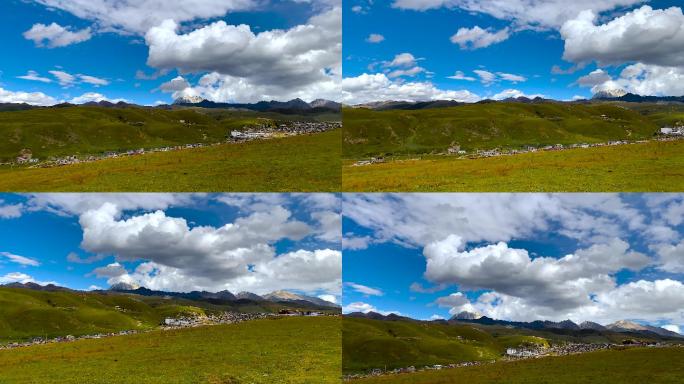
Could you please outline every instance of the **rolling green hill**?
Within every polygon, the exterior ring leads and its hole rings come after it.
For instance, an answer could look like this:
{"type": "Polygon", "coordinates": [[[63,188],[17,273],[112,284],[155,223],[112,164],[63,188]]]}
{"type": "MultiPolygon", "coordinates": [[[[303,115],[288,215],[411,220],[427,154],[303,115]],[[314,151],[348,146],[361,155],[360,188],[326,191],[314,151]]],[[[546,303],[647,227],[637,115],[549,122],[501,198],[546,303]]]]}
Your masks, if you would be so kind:
{"type": "Polygon", "coordinates": [[[12,160],[18,156],[23,149],[31,150],[33,157],[41,159],[57,156],[98,154],[107,151],[119,151],[195,143],[216,143],[224,140],[231,130],[258,124],[275,124],[279,121],[286,120],[310,121],[319,118],[335,118],[335,115],[312,116],[282,115],[270,112],[264,112],[217,110],[208,110],[200,108],[166,109],[139,107],[113,108],[94,106],[73,106],[69,107],[40,108],[21,111],[0,112],[0,162],[12,160]]]}
{"type": "Polygon", "coordinates": [[[340,382],[340,319],[336,317],[296,317],[248,321],[242,323],[166,331],[157,331],[141,334],[36,346],[0,351],[0,384],[82,384],[126,384],[130,383],[151,384],[231,384],[265,383],[302,384],[331,384],[340,382]]]}
{"type": "Polygon", "coordinates": [[[620,105],[609,104],[547,103],[536,103],[498,102],[494,103],[461,105],[454,107],[419,110],[395,110],[379,111],[362,108],[347,108],[343,109],[344,131],[344,143],[343,154],[345,158],[355,159],[379,155],[420,154],[445,152],[451,145],[458,145],[469,152],[479,149],[506,148],[517,148],[529,145],[545,145],[601,142],[626,139],[633,140],[651,138],[660,125],[650,117],[620,105]]]}
{"type": "Polygon", "coordinates": [[[69,335],[77,336],[91,334],[114,332],[124,330],[143,330],[156,328],[165,317],[174,317],[178,315],[194,313],[202,314],[223,311],[252,312],[274,312],[286,308],[296,309],[302,307],[295,304],[250,301],[224,302],[164,298],[106,292],[58,291],[42,291],[20,288],[12,288],[0,287],[0,343],[25,340],[37,337],[51,338],[69,335]]]}
{"type": "Polygon", "coordinates": [[[348,373],[359,373],[378,368],[387,370],[412,366],[416,367],[439,364],[444,365],[461,362],[498,360],[504,353],[506,348],[524,345],[539,345],[544,346],[567,343],[620,343],[626,339],[657,340],[646,337],[614,332],[551,330],[535,330],[494,325],[471,324],[456,322],[434,322],[407,320],[393,321],[346,317],[343,320],[343,372],[348,373]]]}
{"type": "Polygon", "coordinates": [[[600,351],[575,355],[508,362],[500,362],[478,366],[377,377],[352,381],[359,384],[448,384],[457,383],[480,384],[529,384],[533,383],[574,384],[578,383],[589,384],[617,384],[630,383],[675,384],[681,383],[684,376],[684,348],[639,348],[619,350],[600,351]]]}
{"type": "Polygon", "coordinates": [[[363,372],[377,368],[392,369],[402,367],[452,363],[458,361],[491,360],[497,358],[504,350],[491,335],[470,326],[451,326],[409,321],[387,321],[344,317],[343,322],[343,369],[344,373],[363,372]]]}

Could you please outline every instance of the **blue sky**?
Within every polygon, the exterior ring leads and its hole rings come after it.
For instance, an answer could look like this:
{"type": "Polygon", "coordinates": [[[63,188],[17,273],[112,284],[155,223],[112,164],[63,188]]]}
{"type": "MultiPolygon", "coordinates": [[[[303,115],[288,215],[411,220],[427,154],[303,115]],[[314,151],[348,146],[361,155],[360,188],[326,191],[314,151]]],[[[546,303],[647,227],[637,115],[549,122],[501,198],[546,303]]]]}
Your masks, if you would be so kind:
{"type": "Polygon", "coordinates": [[[348,98],[350,103],[389,99],[421,100],[434,99],[454,99],[464,101],[515,96],[541,96],[561,100],[591,97],[596,91],[617,89],[634,93],[679,96],[684,94],[683,87],[664,84],[670,81],[679,81],[684,73],[684,59],[663,59],[684,43],[684,31],[680,25],[684,19],[678,1],[607,0],[566,2],[553,0],[513,0],[505,2],[454,0],[403,0],[381,1],[353,0],[344,3],[343,36],[344,78],[348,88],[356,90],[348,98]],[[582,11],[592,13],[595,17],[588,22],[580,23],[582,11]],[[410,54],[411,60],[394,61],[401,54],[410,54]],[[376,75],[373,81],[360,76],[376,75]],[[396,70],[409,71],[401,75],[396,70]],[[460,79],[448,78],[458,74],[460,79]]]}
{"type": "Polygon", "coordinates": [[[684,323],[682,296],[684,292],[684,195],[654,194],[549,194],[376,194],[372,195],[345,195],[343,205],[343,272],[344,282],[343,299],[345,312],[371,310],[383,313],[395,312],[418,319],[447,318],[462,311],[474,312],[496,318],[527,321],[539,319],[609,322],[625,319],[680,328],[684,323]]]}
{"type": "Polygon", "coordinates": [[[339,295],[341,267],[339,205],[338,196],[328,194],[302,195],[237,195],[98,194],[0,195],[0,283],[35,281],[42,284],[50,282],[76,289],[106,288],[111,284],[123,282],[155,289],[184,291],[205,289],[212,291],[227,289],[236,292],[245,290],[263,294],[280,288],[335,298],[339,295]]]}
{"type": "Polygon", "coordinates": [[[99,0],[66,2],[59,0],[4,0],[0,14],[0,30],[7,53],[0,62],[0,102],[27,102],[33,104],[47,105],[62,101],[80,102],[105,99],[115,101],[122,100],[147,105],[163,102],[168,103],[181,96],[198,96],[219,101],[251,102],[266,98],[284,99],[294,96],[311,97],[333,79],[325,76],[326,70],[339,65],[339,59],[322,58],[304,68],[299,61],[312,51],[323,48],[335,52],[334,36],[303,42],[301,46],[272,52],[282,59],[272,58],[266,50],[267,44],[297,44],[303,37],[287,31],[304,26],[323,28],[314,18],[336,10],[334,2],[311,3],[281,0],[268,1],[236,0],[221,1],[205,0],[195,1],[192,7],[168,6],[163,9],[155,9],[160,2],[144,0],[140,1],[99,0]],[[245,67],[269,66],[296,82],[301,79],[299,88],[279,83],[263,74],[248,72],[245,67]],[[172,20],[179,25],[175,36],[166,36],[166,40],[146,39],[147,33],[165,20],[172,20]],[[190,54],[187,46],[178,47],[172,52],[167,51],[163,44],[173,44],[172,38],[178,42],[183,38],[201,48],[190,54]],[[163,64],[147,65],[152,45],[161,46],[154,55],[165,58],[163,64]],[[183,88],[175,87],[164,89],[162,85],[179,76],[186,81],[183,88]],[[190,59],[203,60],[210,63],[202,68],[190,68],[184,57],[190,55],[190,59]],[[212,25],[223,39],[209,41],[207,35],[212,25]],[[51,71],[63,72],[75,78],[60,81],[51,71]],[[248,26],[251,36],[231,28],[242,24],[248,26]],[[200,79],[207,75],[213,75],[213,83],[200,85],[200,79]],[[97,79],[83,78],[78,75],[86,75],[97,79]],[[226,26],[216,26],[222,20],[226,26]],[[258,41],[255,37],[265,32],[258,41]]]}

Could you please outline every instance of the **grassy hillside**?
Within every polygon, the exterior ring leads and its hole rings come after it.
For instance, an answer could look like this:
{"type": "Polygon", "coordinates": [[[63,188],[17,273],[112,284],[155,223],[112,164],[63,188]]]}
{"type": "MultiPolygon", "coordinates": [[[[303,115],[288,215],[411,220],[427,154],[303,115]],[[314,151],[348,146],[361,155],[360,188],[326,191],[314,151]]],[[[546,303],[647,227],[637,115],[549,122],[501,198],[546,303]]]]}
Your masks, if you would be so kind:
{"type": "Polygon", "coordinates": [[[29,339],[35,337],[49,337],[90,334],[132,329],[149,329],[157,326],[164,316],[187,312],[204,312],[200,309],[195,307],[179,305],[174,301],[162,302],[147,302],[142,298],[126,295],[106,295],[78,292],[48,292],[23,289],[0,288],[0,341],[29,339]]]}
{"type": "Polygon", "coordinates": [[[93,383],[189,384],[308,383],[317,384],[340,383],[340,319],[332,317],[317,318],[287,318],[249,321],[244,323],[151,333],[28,347],[0,352],[0,384],[41,383],[60,384],[93,383]]]}
{"type": "Polygon", "coordinates": [[[343,318],[343,371],[348,372],[362,372],[376,368],[385,368],[390,369],[412,365],[445,364],[461,361],[489,360],[497,358],[504,350],[493,337],[470,326],[454,326],[402,321],[389,321],[349,318],[343,318]]]}
{"type": "Polygon", "coordinates": [[[275,312],[284,308],[299,308],[296,304],[286,304],[266,302],[223,302],[215,303],[182,299],[168,299],[127,294],[68,291],[49,292],[17,288],[0,288],[0,342],[27,340],[36,337],[44,337],[53,338],[59,336],[104,333],[126,330],[142,330],[156,328],[163,318],[192,313],[202,314],[221,311],[256,312],[275,312]]]}
{"type": "Polygon", "coordinates": [[[344,317],[343,322],[343,369],[345,373],[363,372],[376,368],[392,369],[410,366],[420,366],[470,361],[486,361],[500,358],[507,348],[533,344],[548,346],[550,340],[559,341],[566,338],[561,335],[555,335],[549,332],[537,332],[525,330],[512,330],[504,327],[463,324],[449,324],[433,322],[405,321],[389,321],[344,317]]]}
{"type": "Polygon", "coordinates": [[[264,192],[318,192],[339,191],[341,182],[341,130],[336,130],[318,134],[226,145],[163,153],[155,153],[141,156],[103,160],[96,162],[44,169],[0,168],[0,191],[56,191],[115,192],[119,191],[152,192],[172,191],[177,192],[209,191],[264,192]]]}
{"type": "Polygon", "coordinates": [[[684,348],[665,348],[645,349],[634,349],[601,351],[577,355],[554,357],[513,362],[499,362],[494,364],[445,370],[414,373],[357,380],[353,382],[360,384],[378,384],[382,383],[403,384],[447,384],[458,383],[481,384],[519,384],[542,383],[565,384],[616,384],[631,383],[674,384],[681,383],[684,376],[684,348]]]}
{"type": "Polygon", "coordinates": [[[418,110],[399,110],[377,111],[360,108],[347,108],[343,110],[344,130],[344,144],[343,155],[350,160],[377,155],[445,152],[451,145],[459,145],[466,150],[521,147],[527,145],[543,145],[602,142],[620,139],[634,139],[651,138],[659,126],[647,116],[623,107],[609,104],[586,105],[582,104],[554,103],[528,104],[520,103],[491,103],[487,104],[472,104],[446,108],[418,110]]]}
{"type": "Polygon", "coordinates": [[[439,364],[444,365],[461,362],[497,360],[504,355],[506,348],[533,345],[546,346],[570,343],[619,343],[627,339],[654,340],[647,337],[630,334],[611,332],[555,330],[535,330],[507,327],[499,325],[414,321],[409,320],[389,321],[344,317],[343,322],[343,372],[348,373],[367,372],[372,369],[390,369],[412,366],[418,367],[439,364]]]}
{"type": "Polygon", "coordinates": [[[343,168],[343,191],[394,191],[513,192],[678,192],[684,190],[684,141],[673,142],[663,142],[547,152],[541,152],[502,157],[464,160],[441,156],[424,156],[422,160],[407,160],[357,167],[352,166],[348,161],[343,168]]]}
{"type": "Polygon", "coordinates": [[[275,124],[276,121],[297,119],[305,121],[315,119],[316,116],[309,117],[244,111],[210,110],[198,108],[168,110],[142,107],[112,108],[89,106],[75,106],[64,108],[45,108],[0,113],[0,162],[14,159],[22,149],[30,149],[34,157],[45,159],[55,156],[97,154],[107,151],[123,151],[131,149],[146,148],[193,143],[216,143],[224,140],[227,134],[232,130],[255,124],[275,124]]]}

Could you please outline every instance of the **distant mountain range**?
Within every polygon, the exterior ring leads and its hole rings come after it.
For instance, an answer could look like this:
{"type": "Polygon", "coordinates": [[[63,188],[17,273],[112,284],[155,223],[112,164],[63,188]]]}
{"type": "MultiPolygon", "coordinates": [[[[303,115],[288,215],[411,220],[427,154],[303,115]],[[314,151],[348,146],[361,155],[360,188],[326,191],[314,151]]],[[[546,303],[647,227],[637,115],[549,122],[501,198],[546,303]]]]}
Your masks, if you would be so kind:
{"type": "MultiPolygon", "coordinates": [[[[186,97],[175,100],[172,105],[164,104],[153,107],[149,107],[123,102],[112,103],[108,101],[90,102],[79,105],[88,106],[96,106],[108,108],[126,108],[131,107],[148,108],[171,109],[179,107],[198,107],[212,109],[227,109],[248,110],[260,112],[276,112],[285,114],[302,113],[306,114],[310,113],[339,112],[341,109],[341,104],[333,101],[322,99],[318,99],[308,103],[300,99],[295,99],[283,102],[279,101],[262,101],[250,104],[232,103],[219,103],[203,99],[199,97],[186,97]]],[[[5,111],[15,111],[45,108],[66,108],[76,106],[75,104],[67,103],[63,103],[48,107],[30,105],[23,103],[0,103],[0,112],[5,111]]]]}
{"type": "MultiPolygon", "coordinates": [[[[241,292],[236,295],[226,290],[217,292],[200,291],[184,292],[172,292],[152,290],[144,287],[139,287],[124,283],[119,283],[114,285],[107,290],[97,290],[93,292],[112,292],[134,294],[145,296],[171,297],[192,300],[217,301],[229,302],[246,301],[266,301],[274,303],[285,302],[285,303],[302,305],[307,307],[312,306],[316,307],[341,308],[337,304],[326,301],[319,298],[296,294],[288,291],[280,290],[262,296],[249,292],[241,292]]],[[[0,285],[0,287],[17,288],[22,288],[43,291],[75,291],[68,288],[58,286],[51,284],[43,286],[35,283],[27,282],[29,283],[12,283],[4,285],[0,285]]]]}
{"type": "Polygon", "coordinates": [[[640,103],[684,103],[684,96],[644,96],[631,93],[627,93],[604,91],[600,91],[592,97],[593,100],[608,101],[618,101],[640,103]]]}
{"type": "Polygon", "coordinates": [[[517,322],[493,319],[468,312],[460,312],[449,320],[483,324],[512,326],[520,328],[535,329],[553,329],[576,330],[582,330],[589,329],[599,331],[630,332],[643,333],[653,333],[660,336],[669,337],[677,337],[684,338],[684,336],[660,327],[646,326],[625,320],[621,320],[605,326],[603,326],[597,323],[588,321],[583,322],[579,325],[570,320],[565,320],[560,322],[544,321],[539,320],[531,322],[517,322]]]}
{"type": "MultiPolygon", "coordinates": [[[[623,320],[604,326],[594,322],[587,321],[583,322],[579,325],[570,320],[566,320],[557,322],[542,320],[538,320],[530,322],[518,322],[514,321],[498,320],[483,316],[470,312],[462,312],[453,316],[448,320],[434,320],[440,322],[452,323],[456,322],[489,325],[495,325],[535,330],[552,330],[575,331],[591,330],[601,332],[608,332],[631,333],[640,334],[646,336],[657,336],[669,338],[684,338],[684,336],[660,327],[649,326],[641,325],[631,321],[623,320]]],[[[358,312],[354,312],[344,316],[359,318],[365,318],[377,320],[395,321],[400,320],[413,320],[413,319],[393,314],[384,315],[379,313],[373,312],[364,313],[358,312]]]]}
{"type": "Polygon", "coordinates": [[[539,103],[588,103],[606,101],[617,101],[639,103],[684,103],[684,96],[643,96],[630,93],[620,90],[607,90],[598,92],[589,100],[584,99],[573,101],[561,101],[539,97],[531,98],[525,97],[509,98],[501,100],[484,99],[474,103],[467,103],[450,100],[442,100],[411,102],[412,101],[381,101],[352,105],[349,107],[356,108],[363,108],[381,111],[384,110],[416,110],[442,108],[451,107],[468,104],[474,104],[511,103],[526,103],[530,104],[539,103]]]}
{"type": "Polygon", "coordinates": [[[174,101],[174,105],[208,108],[239,109],[243,109],[264,112],[270,111],[284,113],[292,111],[305,112],[311,111],[320,112],[327,110],[332,111],[340,111],[341,104],[333,101],[322,99],[317,99],[309,103],[297,98],[286,102],[276,101],[262,101],[255,103],[222,103],[210,101],[199,97],[182,97],[174,101]]]}

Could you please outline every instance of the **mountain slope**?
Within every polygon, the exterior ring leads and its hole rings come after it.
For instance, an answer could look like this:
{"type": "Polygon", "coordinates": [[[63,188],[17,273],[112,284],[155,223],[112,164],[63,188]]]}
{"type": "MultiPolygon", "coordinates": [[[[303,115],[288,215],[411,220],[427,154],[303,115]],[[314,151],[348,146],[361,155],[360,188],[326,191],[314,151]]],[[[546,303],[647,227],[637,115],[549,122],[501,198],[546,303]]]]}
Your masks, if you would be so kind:
{"type": "Polygon", "coordinates": [[[660,336],[671,337],[684,338],[684,335],[679,334],[660,327],[648,326],[625,320],[621,320],[605,326],[607,329],[618,332],[628,332],[647,333],[651,332],[660,336]]]}
{"type": "Polygon", "coordinates": [[[0,137],[0,162],[13,160],[24,150],[30,150],[33,157],[44,160],[50,157],[97,154],[109,151],[119,152],[138,149],[200,143],[209,144],[223,142],[232,130],[239,130],[246,126],[276,125],[283,121],[314,121],[322,117],[334,119],[336,114],[323,111],[310,111],[306,116],[290,113],[286,115],[272,112],[193,108],[181,106],[158,108],[113,104],[106,105],[102,102],[92,106],[58,106],[46,108],[34,108],[27,110],[0,112],[0,137]]]}
{"type": "Polygon", "coordinates": [[[412,154],[436,152],[445,153],[449,147],[456,145],[470,152],[480,149],[505,148],[519,148],[529,145],[540,146],[545,145],[602,142],[625,139],[636,140],[652,137],[659,127],[647,117],[637,112],[618,106],[605,103],[593,104],[546,102],[523,103],[519,102],[493,102],[487,103],[462,105],[453,107],[416,110],[390,110],[382,111],[359,108],[347,108],[343,109],[344,125],[344,157],[355,158],[393,154],[412,154]]]}
{"type": "Polygon", "coordinates": [[[122,330],[139,330],[157,327],[165,317],[175,317],[179,315],[204,315],[210,313],[229,311],[234,312],[249,312],[276,313],[283,309],[298,310],[339,311],[330,305],[322,306],[308,301],[272,302],[262,300],[238,299],[228,291],[215,293],[203,292],[180,293],[153,291],[142,287],[132,291],[77,291],[55,286],[42,286],[30,283],[0,286],[0,343],[6,341],[28,339],[35,337],[50,337],[114,332],[122,330]]]}
{"type": "Polygon", "coordinates": [[[544,339],[532,336],[516,335],[506,332],[500,332],[498,336],[466,324],[449,324],[445,321],[425,322],[396,317],[392,321],[380,320],[377,316],[373,315],[368,318],[344,316],[343,321],[343,373],[363,372],[376,368],[385,368],[390,369],[402,367],[441,364],[450,364],[456,362],[490,360],[499,358],[507,348],[524,344],[549,345],[544,339]]]}
{"type": "Polygon", "coordinates": [[[602,343],[621,344],[626,341],[680,343],[682,339],[658,335],[650,331],[621,331],[582,329],[572,322],[509,322],[483,317],[476,320],[444,321],[446,320],[426,321],[415,320],[392,315],[386,316],[375,313],[362,314],[356,313],[343,316],[343,372],[347,374],[362,372],[377,368],[383,369],[404,368],[409,366],[442,365],[468,361],[495,360],[503,356],[507,348],[513,348],[537,346],[545,347],[570,343],[602,343]],[[516,326],[518,324],[526,325],[530,328],[516,326]]]}

